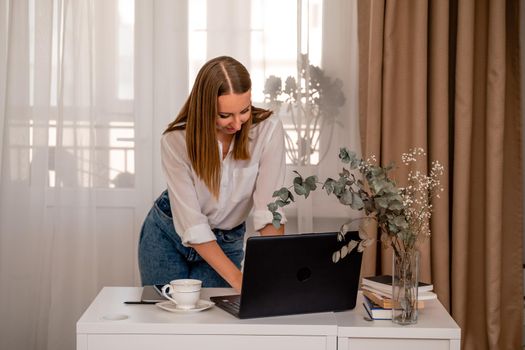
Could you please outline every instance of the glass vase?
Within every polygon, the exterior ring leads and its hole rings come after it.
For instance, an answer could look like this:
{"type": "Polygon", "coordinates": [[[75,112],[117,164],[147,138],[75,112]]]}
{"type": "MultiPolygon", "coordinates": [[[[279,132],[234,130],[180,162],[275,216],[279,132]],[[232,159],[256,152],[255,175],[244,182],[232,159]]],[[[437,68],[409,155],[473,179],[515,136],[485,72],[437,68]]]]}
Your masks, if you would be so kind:
{"type": "Polygon", "coordinates": [[[392,321],[397,324],[406,325],[417,323],[418,317],[418,292],[419,270],[419,252],[416,250],[410,250],[397,254],[393,253],[392,294],[393,299],[392,316],[392,321]]]}

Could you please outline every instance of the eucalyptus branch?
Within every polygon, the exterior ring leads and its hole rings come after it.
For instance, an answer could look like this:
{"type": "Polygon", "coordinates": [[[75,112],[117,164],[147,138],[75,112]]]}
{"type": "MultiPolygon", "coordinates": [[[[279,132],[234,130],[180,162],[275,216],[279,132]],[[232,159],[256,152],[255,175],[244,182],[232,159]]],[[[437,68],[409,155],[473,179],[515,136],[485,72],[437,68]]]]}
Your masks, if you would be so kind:
{"type": "MultiPolygon", "coordinates": [[[[293,185],[289,187],[284,187],[274,192],[273,196],[277,199],[268,205],[268,209],[272,212],[274,226],[279,227],[282,217],[279,210],[295,200],[293,193],[306,198],[319,187],[326,191],[326,194],[335,196],[341,204],[348,206],[355,210],[362,210],[366,214],[365,218],[372,218],[376,221],[381,232],[381,241],[386,245],[391,246],[397,256],[406,251],[415,249],[419,242],[430,235],[429,221],[432,210],[431,200],[441,188],[439,178],[443,174],[444,168],[438,163],[434,161],[429,177],[418,172],[409,174],[409,181],[412,185],[405,188],[399,188],[389,174],[394,167],[393,164],[383,167],[375,164],[375,158],[361,159],[346,148],[340,148],[339,158],[344,165],[337,179],[329,178],[322,182],[314,175],[305,178],[299,173],[295,171],[297,176],[293,179],[293,185]],[[359,178],[355,177],[357,173],[361,174],[359,178]]],[[[372,241],[364,234],[360,243],[349,243],[336,252],[333,257],[335,261],[343,257],[354,248],[363,249],[372,241]]],[[[421,152],[418,148],[416,153],[413,149],[407,156],[410,161],[414,161],[414,154],[421,152]]],[[[344,237],[345,224],[340,232],[344,237]]]]}

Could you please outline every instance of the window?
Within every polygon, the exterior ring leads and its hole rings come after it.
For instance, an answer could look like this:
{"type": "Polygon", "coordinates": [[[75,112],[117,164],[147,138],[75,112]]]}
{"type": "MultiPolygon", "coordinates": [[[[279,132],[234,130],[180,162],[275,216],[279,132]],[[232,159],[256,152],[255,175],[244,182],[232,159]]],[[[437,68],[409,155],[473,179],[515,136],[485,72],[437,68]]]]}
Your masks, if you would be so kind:
{"type": "MultiPolygon", "coordinates": [[[[27,123],[20,119],[13,122],[11,135],[17,135],[16,129],[30,134],[13,137],[13,142],[18,144],[13,160],[22,155],[32,163],[47,158],[48,166],[48,186],[113,188],[120,187],[128,188],[134,186],[135,161],[134,146],[134,25],[135,19],[134,0],[117,0],[80,4],[74,7],[58,0],[53,1],[52,45],[48,48],[38,45],[38,34],[36,27],[38,4],[37,0],[29,0],[28,5],[28,90],[29,108],[27,112],[27,123]],[[44,60],[46,55],[50,56],[49,80],[41,82],[44,60]],[[48,152],[34,152],[37,148],[47,144],[48,152]],[[96,26],[89,22],[92,17],[97,19],[96,26]],[[41,65],[37,68],[40,75],[35,74],[35,65],[41,65]],[[42,99],[43,94],[49,96],[47,101],[42,99]]],[[[12,177],[20,179],[29,176],[30,170],[19,168],[23,162],[11,166],[12,177]]]]}
{"type": "Polygon", "coordinates": [[[272,109],[281,116],[287,135],[287,163],[296,165],[315,164],[319,162],[320,137],[329,125],[320,120],[319,110],[314,103],[319,100],[319,94],[314,92],[307,102],[306,96],[313,91],[309,88],[311,75],[301,71],[301,65],[308,64],[319,67],[321,63],[323,43],[323,0],[291,0],[275,1],[253,0],[249,2],[196,0],[189,2],[189,87],[191,88],[197,72],[207,59],[219,54],[229,54],[241,60],[249,69],[253,82],[252,95],[254,104],[263,105],[272,109]],[[287,77],[294,77],[299,84],[298,89],[304,91],[302,98],[294,104],[288,102],[284,94],[274,101],[269,101],[268,96],[264,93],[266,81],[271,76],[280,77],[283,85],[287,77]]]}

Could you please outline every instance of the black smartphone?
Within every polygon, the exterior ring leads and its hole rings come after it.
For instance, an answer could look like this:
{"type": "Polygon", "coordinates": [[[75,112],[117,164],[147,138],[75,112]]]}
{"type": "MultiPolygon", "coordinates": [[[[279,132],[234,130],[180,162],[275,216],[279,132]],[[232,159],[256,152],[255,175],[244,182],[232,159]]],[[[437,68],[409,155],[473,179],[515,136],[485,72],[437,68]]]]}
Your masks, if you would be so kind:
{"type": "Polygon", "coordinates": [[[142,291],[141,301],[146,302],[159,302],[167,300],[162,294],[161,290],[163,286],[164,285],[147,285],[143,287],[143,293],[142,291]]]}
{"type": "Polygon", "coordinates": [[[158,294],[162,296],[162,287],[165,286],[161,284],[157,284],[153,286],[154,288],[158,293],[158,294]]]}

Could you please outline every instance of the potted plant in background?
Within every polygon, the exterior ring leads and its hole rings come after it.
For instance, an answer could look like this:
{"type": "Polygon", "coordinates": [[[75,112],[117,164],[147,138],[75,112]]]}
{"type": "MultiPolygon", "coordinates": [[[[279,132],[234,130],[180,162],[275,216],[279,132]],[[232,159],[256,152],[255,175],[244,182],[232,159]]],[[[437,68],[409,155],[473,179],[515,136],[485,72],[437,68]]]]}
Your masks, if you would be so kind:
{"type": "MultiPolygon", "coordinates": [[[[350,224],[355,220],[361,220],[365,223],[374,220],[381,232],[381,241],[385,247],[391,247],[393,251],[392,292],[394,304],[392,321],[401,324],[409,324],[417,322],[417,293],[419,273],[418,258],[418,246],[431,235],[429,223],[432,211],[432,198],[439,198],[439,193],[443,190],[440,184],[440,178],[444,172],[443,166],[437,161],[432,162],[428,174],[410,169],[405,187],[399,187],[389,173],[395,168],[393,164],[385,167],[378,165],[374,155],[367,159],[362,159],[346,148],[340,148],[339,158],[348,168],[343,167],[337,179],[327,178],[322,184],[314,174],[305,178],[297,172],[291,187],[284,187],[274,192],[275,201],[268,204],[268,209],[273,213],[273,225],[279,227],[281,216],[278,209],[295,201],[292,188],[295,194],[306,198],[321,185],[328,195],[334,195],[341,204],[349,206],[353,209],[364,211],[365,217],[352,220],[340,228],[339,240],[343,240],[350,224]]],[[[369,238],[361,224],[360,231],[360,241],[351,241],[333,254],[334,263],[338,261],[354,249],[361,251],[375,240],[369,238]]],[[[422,148],[416,148],[402,154],[402,161],[405,166],[409,166],[417,161],[420,156],[427,156],[422,148]]]]}
{"type": "MultiPolygon", "coordinates": [[[[345,98],[342,90],[343,84],[340,79],[333,79],[325,74],[322,68],[310,64],[307,55],[303,54],[299,58],[298,78],[290,76],[286,78],[283,86],[281,78],[272,75],[266,79],[264,91],[265,101],[273,111],[284,119],[285,126],[291,125],[291,129],[286,127],[286,150],[288,158],[293,165],[303,166],[312,164],[311,157],[319,148],[320,137],[322,133],[328,131],[332,132],[334,124],[339,123],[338,118],[341,108],[345,103],[345,98]]],[[[319,155],[320,161],[325,155],[319,155]]],[[[328,137],[329,142],[333,137],[328,137]]]]}

